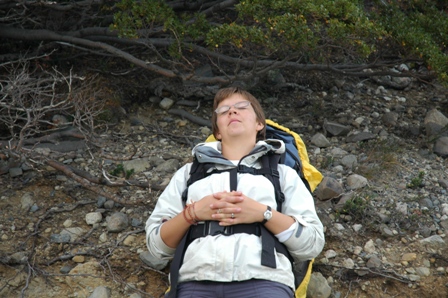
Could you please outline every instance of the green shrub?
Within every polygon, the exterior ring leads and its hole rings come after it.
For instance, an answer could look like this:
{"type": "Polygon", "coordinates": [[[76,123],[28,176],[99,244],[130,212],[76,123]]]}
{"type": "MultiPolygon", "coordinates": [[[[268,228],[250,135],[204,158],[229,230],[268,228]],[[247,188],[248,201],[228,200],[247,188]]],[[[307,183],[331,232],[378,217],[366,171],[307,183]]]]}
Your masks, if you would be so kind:
{"type": "Polygon", "coordinates": [[[448,82],[448,60],[447,49],[448,35],[448,16],[442,7],[437,6],[437,1],[432,1],[415,0],[411,1],[403,1],[399,2],[393,1],[387,1],[390,3],[371,16],[376,20],[390,33],[390,39],[404,49],[403,53],[403,57],[409,58],[413,56],[416,59],[423,59],[426,63],[428,69],[435,71],[443,82],[448,82]]]}
{"type": "Polygon", "coordinates": [[[410,183],[406,186],[409,188],[414,189],[423,187],[423,180],[425,173],[422,171],[421,170],[418,174],[418,176],[411,179],[410,183]]]}
{"type": "Polygon", "coordinates": [[[299,1],[281,0],[248,0],[240,1],[232,7],[208,15],[194,11],[175,11],[168,5],[168,1],[152,0],[135,1],[123,0],[116,7],[116,11],[111,29],[119,32],[120,36],[132,38],[149,37],[152,29],[163,30],[166,40],[171,41],[166,53],[176,59],[181,57],[184,50],[189,50],[194,43],[208,46],[210,50],[221,52],[228,55],[253,59],[265,57],[276,60],[294,60],[303,63],[369,63],[373,61],[382,62],[385,66],[390,56],[394,56],[393,60],[414,61],[424,62],[428,69],[435,71],[443,82],[448,82],[448,57],[447,52],[448,30],[448,16],[446,12],[448,5],[436,0],[374,0],[370,6],[365,5],[365,1],[355,0],[303,0],[299,1]]]}
{"type": "Polygon", "coordinates": [[[118,177],[124,177],[125,179],[129,179],[134,173],[134,169],[126,170],[125,169],[123,165],[124,164],[118,164],[115,169],[114,169],[109,173],[112,175],[118,177]]]}
{"type": "Polygon", "coordinates": [[[343,209],[339,212],[350,215],[355,222],[371,216],[371,215],[368,214],[369,207],[368,209],[368,203],[366,199],[364,199],[360,196],[355,196],[355,197],[349,200],[345,203],[343,209]]]}

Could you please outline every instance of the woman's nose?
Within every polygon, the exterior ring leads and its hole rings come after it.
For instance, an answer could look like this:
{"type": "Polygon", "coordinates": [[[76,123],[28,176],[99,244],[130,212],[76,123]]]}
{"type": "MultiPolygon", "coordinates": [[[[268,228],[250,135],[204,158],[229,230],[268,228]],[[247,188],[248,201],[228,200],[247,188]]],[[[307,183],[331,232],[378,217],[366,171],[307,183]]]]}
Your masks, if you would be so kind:
{"type": "Polygon", "coordinates": [[[237,109],[235,107],[231,106],[229,110],[229,114],[235,113],[236,114],[237,113],[237,109]]]}

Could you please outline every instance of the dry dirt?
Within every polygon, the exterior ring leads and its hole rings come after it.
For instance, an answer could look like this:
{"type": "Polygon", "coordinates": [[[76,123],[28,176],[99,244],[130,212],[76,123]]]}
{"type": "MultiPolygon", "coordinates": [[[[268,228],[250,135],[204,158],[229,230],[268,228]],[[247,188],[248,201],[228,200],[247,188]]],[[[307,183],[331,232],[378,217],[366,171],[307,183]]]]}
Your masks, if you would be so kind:
{"type": "MultiPolygon", "coordinates": [[[[103,225],[95,229],[85,223],[86,214],[97,210],[98,195],[84,189],[75,183],[62,179],[57,172],[42,168],[34,175],[11,178],[7,175],[0,176],[1,189],[0,200],[0,297],[88,297],[96,286],[104,285],[111,289],[111,297],[130,297],[134,292],[144,297],[159,297],[167,287],[167,270],[159,271],[150,268],[140,261],[138,253],[145,250],[145,237],[142,225],[131,227],[120,233],[108,233],[106,242],[100,242],[100,235],[106,231],[103,225]],[[60,232],[64,225],[83,228],[85,232],[75,243],[60,244],[51,242],[51,235],[60,232]],[[36,212],[22,210],[21,201],[25,193],[34,193],[34,199],[39,208],[36,212]],[[92,270],[72,270],[69,274],[60,272],[65,265],[75,269],[81,266],[91,266],[92,270]],[[23,252],[12,261],[10,256],[17,252],[23,252]]],[[[148,104],[131,111],[127,120],[109,131],[102,148],[113,148],[123,153],[125,146],[146,144],[146,153],[150,156],[176,156],[181,164],[189,159],[190,146],[181,141],[187,139],[195,143],[205,137],[198,125],[179,120],[154,106],[148,104]],[[131,118],[138,118],[142,125],[130,126],[131,118]]],[[[424,279],[418,283],[403,282],[391,272],[384,272],[383,276],[376,274],[368,274],[363,277],[341,268],[339,274],[332,276],[334,281],[331,285],[334,297],[448,297],[446,273],[424,279]]],[[[287,122],[295,117],[290,111],[300,109],[300,120],[304,125],[298,130],[308,140],[316,131],[316,124],[325,117],[331,118],[331,110],[319,111],[320,105],[302,93],[298,94],[290,93],[284,97],[281,105],[266,105],[267,117],[274,117],[280,122],[287,122]],[[316,113],[326,113],[320,116],[316,113]]],[[[154,203],[159,190],[148,191],[133,187],[107,189],[129,199],[135,192],[145,198],[146,203],[135,206],[116,206],[110,210],[105,210],[105,216],[117,211],[122,211],[140,220],[143,225],[154,203]]],[[[352,235],[351,240],[328,236],[325,250],[331,249],[342,251],[353,245],[363,246],[368,239],[375,239],[381,236],[372,232],[372,234],[352,235]]],[[[401,256],[401,252],[410,250],[408,245],[397,239],[388,241],[391,245],[390,249],[397,252],[397,261],[401,256]]],[[[319,264],[315,270],[322,272],[327,279],[334,270],[319,264]]],[[[333,103],[334,113],[345,108],[349,103],[333,103]]],[[[198,114],[203,117],[210,108],[209,103],[205,103],[198,114]]],[[[368,105],[361,103],[353,108],[368,110],[368,105]]],[[[168,175],[152,177],[152,181],[167,179],[168,175]]],[[[442,266],[448,267],[446,260],[436,260],[442,266]]],[[[323,212],[324,222],[330,221],[327,213],[323,212]]],[[[99,176],[100,172],[93,162],[92,167],[99,176]]],[[[382,178],[386,180],[389,174],[385,171],[382,178]]],[[[415,150],[419,148],[413,147],[405,150],[415,150]]],[[[409,91],[407,97],[413,96],[409,91]]],[[[321,203],[317,202],[318,209],[321,203]]]]}

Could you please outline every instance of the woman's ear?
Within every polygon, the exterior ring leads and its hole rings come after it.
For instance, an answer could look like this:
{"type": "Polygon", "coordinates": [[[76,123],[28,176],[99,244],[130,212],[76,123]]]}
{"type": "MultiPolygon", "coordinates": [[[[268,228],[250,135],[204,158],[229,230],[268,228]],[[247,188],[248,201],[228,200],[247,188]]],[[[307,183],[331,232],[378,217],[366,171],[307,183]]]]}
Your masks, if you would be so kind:
{"type": "Polygon", "coordinates": [[[263,123],[259,122],[257,122],[256,130],[257,132],[261,131],[264,127],[265,125],[263,123]]]}

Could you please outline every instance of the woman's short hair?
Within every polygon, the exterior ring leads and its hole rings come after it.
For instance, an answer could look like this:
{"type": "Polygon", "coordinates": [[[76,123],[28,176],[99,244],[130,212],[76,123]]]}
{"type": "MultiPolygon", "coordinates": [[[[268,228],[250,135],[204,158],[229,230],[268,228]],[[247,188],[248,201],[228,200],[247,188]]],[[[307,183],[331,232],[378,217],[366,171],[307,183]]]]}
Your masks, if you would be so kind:
{"type": "Polygon", "coordinates": [[[212,132],[217,140],[217,135],[219,131],[217,124],[217,114],[214,112],[222,101],[230,97],[234,94],[238,94],[250,102],[255,112],[257,121],[258,121],[264,125],[263,129],[260,130],[257,134],[256,141],[263,140],[266,138],[266,124],[265,115],[263,110],[259,102],[252,94],[245,90],[239,87],[227,87],[219,90],[216,94],[214,98],[212,120],[212,132]]]}

